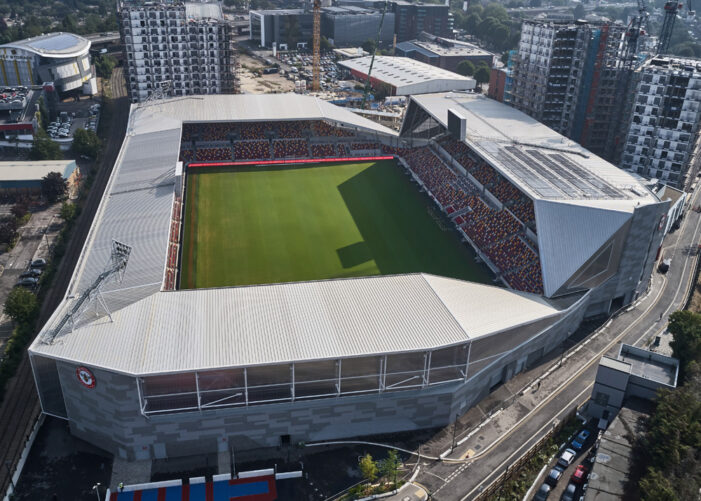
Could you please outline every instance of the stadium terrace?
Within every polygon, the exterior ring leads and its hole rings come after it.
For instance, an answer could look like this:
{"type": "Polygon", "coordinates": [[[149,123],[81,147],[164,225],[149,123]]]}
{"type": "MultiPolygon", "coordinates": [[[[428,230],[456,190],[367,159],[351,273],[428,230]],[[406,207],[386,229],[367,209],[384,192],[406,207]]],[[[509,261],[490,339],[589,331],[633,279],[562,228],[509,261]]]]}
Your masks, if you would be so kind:
{"type": "Polygon", "coordinates": [[[68,420],[73,434],[128,460],[171,457],[233,449],[237,452],[294,443],[444,426],[490,393],[490,389],[538,363],[549,350],[559,345],[589,316],[607,314],[632,302],[646,289],[660,242],[668,202],[661,202],[635,178],[600,159],[522,113],[470,92],[412,96],[400,134],[316,98],[298,95],[206,95],[133,105],[126,137],[66,295],[29,350],[43,412],[68,420]],[[204,243],[225,240],[240,254],[220,259],[219,270],[249,268],[250,259],[284,260],[294,253],[294,238],[318,238],[319,266],[307,275],[258,275],[217,283],[217,273],[198,284],[212,257],[189,272],[187,266],[207,253],[204,243]],[[446,270],[429,269],[432,252],[452,253],[446,270]],[[302,186],[316,195],[303,199],[288,192],[302,186]],[[433,244],[422,249],[412,233],[433,244]],[[244,245],[261,245],[253,258],[244,245]],[[220,207],[207,217],[210,200],[220,207]]]}

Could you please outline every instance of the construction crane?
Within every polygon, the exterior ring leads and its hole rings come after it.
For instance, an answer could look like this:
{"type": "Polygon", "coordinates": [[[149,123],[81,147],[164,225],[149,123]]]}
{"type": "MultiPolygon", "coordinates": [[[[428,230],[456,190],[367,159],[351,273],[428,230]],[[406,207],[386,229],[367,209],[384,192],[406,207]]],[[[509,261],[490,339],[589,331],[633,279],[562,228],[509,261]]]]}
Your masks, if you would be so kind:
{"type": "Polygon", "coordinates": [[[317,93],[320,89],[320,37],[321,39],[320,28],[321,0],[313,0],[313,68],[312,73],[313,77],[312,82],[312,90],[317,93]]]}
{"type": "Polygon", "coordinates": [[[683,4],[679,3],[675,0],[673,1],[667,1],[664,5],[664,16],[659,38],[656,53],[661,54],[666,53],[669,49],[670,43],[675,22],[679,11],[683,6],[683,4]]]}
{"type": "Polygon", "coordinates": [[[367,79],[365,85],[363,97],[361,105],[361,109],[366,109],[367,100],[371,86],[371,75],[374,63],[377,47],[379,45],[381,37],[381,32],[383,24],[389,1],[385,0],[384,6],[382,12],[375,42],[367,75],[367,79]]]}

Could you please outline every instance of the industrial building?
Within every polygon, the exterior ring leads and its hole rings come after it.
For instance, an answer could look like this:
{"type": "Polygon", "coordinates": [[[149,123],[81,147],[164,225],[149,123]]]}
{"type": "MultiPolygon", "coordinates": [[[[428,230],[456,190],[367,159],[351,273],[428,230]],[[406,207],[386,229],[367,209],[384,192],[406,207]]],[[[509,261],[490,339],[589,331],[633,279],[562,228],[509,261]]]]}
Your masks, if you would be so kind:
{"type": "Polygon", "coordinates": [[[622,98],[617,96],[621,87],[621,79],[625,74],[621,68],[626,27],[620,24],[579,21],[553,21],[527,20],[522,23],[521,37],[512,74],[511,105],[578,143],[594,153],[613,162],[617,142],[623,141],[621,134],[620,109],[615,106],[622,98]]]}
{"type": "MultiPolygon", "coordinates": [[[[473,90],[476,80],[408,58],[387,56],[375,56],[372,71],[371,84],[375,90],[384,89],[388,95],[396,96],[420,94],[453,90],[473,90]]],[[[339,66],[348,69],[356,79],[363,81],[367,80],[367,75],[372,57],[361,57],[338,62],[339,66]]]]}
{"type": "Polygon", "coordinates": [[[51,81],[60,94],[72,93],[95,94],[97,89],[89,54],[91,42],[81,36],[69,33],[56,32],[5,44],[0,46],[0,85],[9,86],[23,86],[27,87],[51,81]]]}
{"type": "Polygon", "coordinates": [[[628,173],[600,159],[522,113],[478,94],[454,92],[412,96],[400,134],[318,99],[299,95],[202,96],[196,100],[173,99],[131,108],[131,133],[127,135],[65,296],[28,351],[44,413],[67,420],[73,434],[120,457],[132,460],[287,446],[293,443],[444,426],[488,395],[491,389],[534,364],[576,330],[584,317],[618,309],[645,291],[661,240],[659,222],[668,207],[628,173]],[[227,130],[265,131],[265,124],[282,124],[290,132],[290,120],[305,131],[336,131],[329,140],[351,144],[373,141],[394,156],[488,264],[503,287],[474,283],[422,273],[179,291],[168,284],[183,206],[182,192],[189,161],[179,161],[181,147],[212,139],[191,134],[230,125],[219,132],[221,146],[236,140],[227,130]],[[456,193],[466,189],[465,205],[445,207],[435,182],[440,178],[456,193]],[[507,220],[516,233],[503,236],[496,227],[507,220]],[[427,156],[436,170],[420,176],[427,156]]]}
{"type": "Polygon", "coordinates": [[[120,1],[118,12],[121,36],[125,44],[127,89],[132,102],[141,102],[156,92],[174,96],[201,94],[235,93],[237,89],[236,74],[236,58],[233,50],[232,27],[225,19],[219,3],[191,3],[158,1],[150,2],[139,1],[120,1]]]}
{"type": "Polygon", "coordinates": [[[438,67],[455,72],[459,63],[463,61],[469,61],[476,66],[483,63],[491,68],[494,64],[495,55],[473,44],[467,42],[439,37],[426,33],[421,33],[419,39],[397,43],[395,55],[407,57],[438,67]]]}
{"type": "Polygon", "coordinates": [[[41,180],[50,173],[55,172],[59,172],[68,183],[74,183],[79,173],[75,160],[49,160],[45,161],[0,161],[0,191],[3,195],[20,193],[29,195],[41,193],[41,180]]]}
{"type": "Polygon", "coordinates": [[[634,98],[628,119],[623,155],[620,163],[621,167],[647,177],[658,179],[673,186],[683,189],[688,180],[694,178],[699,170],[697,150],[699,146],[699,130],[701,122],[701,60],[666,56],[656,56],[646,62],[633,73],[634,98]]]}

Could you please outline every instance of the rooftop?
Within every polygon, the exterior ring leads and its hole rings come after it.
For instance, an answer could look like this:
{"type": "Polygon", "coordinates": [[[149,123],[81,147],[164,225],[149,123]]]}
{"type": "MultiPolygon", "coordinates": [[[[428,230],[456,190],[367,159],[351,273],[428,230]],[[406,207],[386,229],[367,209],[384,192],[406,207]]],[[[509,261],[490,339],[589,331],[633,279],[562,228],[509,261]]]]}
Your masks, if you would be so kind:
{"type": "Polygon", "coordinates": [[[224,17],[222,11],[221,4],[217,2],[189,2],[185,4],[186,17],[193,19],[223,19],[224,17]]]}
{"type": "Polygon", "coordinates": [[[249,12],[261,15],[271,15],[275,16],[288,15],[301,15],[306,13],[310,15],[313,13],[307,12],[303,9],[265,9],[263,10],[252,10],[249,12]]]}
{"type": "Polygon", "coordinates": [[[46,161],[4,161],[0,162],[0,181],[20,181],[37,180],[42,178],[51,172],[59,172],[66,178],[75,170],[76,164],[75,160],[48,160],[46,161]]]}
{"type": "Polygon", "coordinates": [[[485,50],[473,44],[458,40],[442,38],[427,34],[422,33],[419,39],[406,42],[402,44],[409,44],[440,56],[494,56],[491,52],[485,50]]]}
{"type": "MultiPolygon", "coordinates": [[[[454,89],[473,89],[476,82],[472,79],[410,58],[386,56],[376,56],[374,63],[372,73],[373,78],[399,88],[416,84],[432,82],[443,80],[454,85],[454,89]]],[[[371,57],[367,56],[339,62],[340,65],[367,75],[371,61],[371,57]]]]}
{"type": "Polygon", "coordinates": [[[624,344],[622,344],[619,351],[618,360],[631,365],[630,374],[670,386],[675,387],[676,385],[678,370],[678,362],[676,359],[669,357],[647,350],[624,344]]]}
{"type": "Polygon", "coordinates": [[[0,48],[11,48],[25,50],[49,58],[58,58],[75,57],[87,53],[92,43],[84,37],[69,33],[57,32],[13,42],[0,46],[0,48]]]}
{"type": "Polygon", "coordinates": [[[443,125],[447,126],[448,109],[452,109],[466,119],[466,144],[479,153],[513,183],[520,187],[534,199],[586,201],[587,205],[630,210],[640,202],[657,202],[657,198],[633,176],[597,156],[520,111],[481,95],[466,93],[453,93],[425,94],[411,97],[443,125]]]}
{"type": "Polygon", "coordinates": [[[676,57],[672,56],[662,56],[658,55],[648,60],[641,66],[640,71],[652,71],[661,70],[666,71],[673,70],[691,72],[697,74],[701,73],[701,59],[676,57]]]}

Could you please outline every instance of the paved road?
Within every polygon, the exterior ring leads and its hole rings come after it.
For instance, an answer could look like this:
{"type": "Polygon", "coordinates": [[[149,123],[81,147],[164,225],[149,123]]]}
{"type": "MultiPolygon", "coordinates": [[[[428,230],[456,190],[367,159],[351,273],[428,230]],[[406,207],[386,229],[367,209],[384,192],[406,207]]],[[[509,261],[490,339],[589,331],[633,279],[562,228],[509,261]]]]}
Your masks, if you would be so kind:
{"type": "MultiPolygon", "coordinates": [[[[668,315],[684,306],[691,286],[697,258],[696,247],[701,237],[701,215],[689,210],[680,230],[664,239],[664,255],[672,257],[672,267],[665,276],[654,271],[650,291],[632,307],[604,324],[602,328],[578,342],[571,344],[562,361],[557,350],[551,355],[551,362],[513,379],[459,420],[457,441],[459,445],[447,457],[457,462],[424,462],[417,481],[428,488],[433,498],[443,500],[467,500],[473,498],[488,486],[570,412],[589,399],[599,359],[603,355],[616,356],[620,343],[646,346],[665,329],[668,315]],[[500,409],[506,401],[507,407],[500,409]]],[[[436,455],[451,448],[452,436],[445,430],[427,445],[424,453],[436,455]]],[[[696,191],[689,206],[698,205],[700,196],[696,191]]]]}
{"type": "MultiPolygon", "coordinates": [[[[110,132],[96,177],[67,247],[66,252],[57,271],[52,289],[48,291],[43,303],[38,324],[40,326],[45,323],[64,295],[93,219],[103,194],[125,134],[128,118],[129,106],[124,87],[123,74],[120,68],[112,74],[111,87],[114,95],[122,96],[112,100],[112,110],[110,132]]],[[[25,354],[16,375],[7,385],[5,397],[0,405],[0,493],[4,494],[9,487],[10,479],[6,463],[13,472],[25,443],[40,413],[40,408],[27,355],[25,354]]]]}

